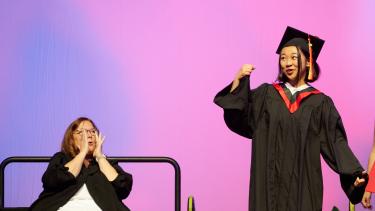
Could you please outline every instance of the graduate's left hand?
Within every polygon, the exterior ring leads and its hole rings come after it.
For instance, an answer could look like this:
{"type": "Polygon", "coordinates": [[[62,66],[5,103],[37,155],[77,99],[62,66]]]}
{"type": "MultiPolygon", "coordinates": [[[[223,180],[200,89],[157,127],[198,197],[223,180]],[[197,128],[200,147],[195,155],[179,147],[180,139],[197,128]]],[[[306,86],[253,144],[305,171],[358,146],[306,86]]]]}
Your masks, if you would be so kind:
{"type": "Polygon", "coordinates": [[[103,136],[100,132],[98,135],[98,132],[95,132],[96,143],[96,147],[93,153],[94,158],[95,157],[98,157],[103,156],[102,150],[102,146],[105,138],[105,136],[103,136]]]}
{"type": "Polygon", "coordinates": [[[368,177],[367,171],[363,171],[362,174],[361,178],[357,177],[354,183],[354,187],[360,187],[364,185],[365,185],[366,181],[366,177],[367,179],[368,177]]]}

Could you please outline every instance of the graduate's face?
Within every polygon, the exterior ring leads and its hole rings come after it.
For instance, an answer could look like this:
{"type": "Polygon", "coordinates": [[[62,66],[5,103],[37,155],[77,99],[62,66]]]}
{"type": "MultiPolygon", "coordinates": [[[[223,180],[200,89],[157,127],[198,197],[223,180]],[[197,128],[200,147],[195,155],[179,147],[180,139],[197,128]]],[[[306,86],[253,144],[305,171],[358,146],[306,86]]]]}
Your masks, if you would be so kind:
{"type": "Polygon", "coordinates": [[[297,84],[302,81],[303,83],[306,74],[307,60],[303,53],[294,46],[287,46],[282,49],[280,53],[280,64],[282,73],[286,76],[288,82],[293,84],[297,84]],[[300,65],[301,63],[301,67],[299,69],[299,64],[298,60],[299,54],[301,59],[300,65]],[[300,74],[299,72],[300,69],[300,74]]]}
{"type": "Polygon", "coordinates": [[[74,143],[77,148],[80,148],[82,145],[83,140],[84,142],[84,133],[86,134],[88,145],[89,151],[88,149],[88,154],[92,154],[95,149],[96,145],[96,141],[95,134],[96,130],[92,123],[89,121],[84,121],[82,122],[81,122],[77,129],[74,131],[73,132],[74,143]]]}

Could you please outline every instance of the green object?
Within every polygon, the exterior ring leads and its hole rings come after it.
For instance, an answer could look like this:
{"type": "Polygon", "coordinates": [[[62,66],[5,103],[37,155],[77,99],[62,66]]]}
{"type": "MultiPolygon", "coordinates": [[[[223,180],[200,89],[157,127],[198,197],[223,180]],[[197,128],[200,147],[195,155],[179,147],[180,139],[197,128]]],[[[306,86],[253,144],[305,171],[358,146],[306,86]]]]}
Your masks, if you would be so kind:
{"type": "Polygon", "coordinates": [[[332,211],[339,211],[339,210],[335,205],[332,209],[332,211]]]}

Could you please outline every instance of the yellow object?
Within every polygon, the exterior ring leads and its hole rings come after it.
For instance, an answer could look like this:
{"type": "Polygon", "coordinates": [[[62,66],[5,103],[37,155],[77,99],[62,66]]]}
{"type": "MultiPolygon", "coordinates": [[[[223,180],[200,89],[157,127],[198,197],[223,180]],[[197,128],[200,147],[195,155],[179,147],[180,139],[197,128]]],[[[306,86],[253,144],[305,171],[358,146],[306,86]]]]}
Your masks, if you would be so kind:
{"type": "Polygon", "coordinates": [[[195,211],[194,201],[194,197],[193,196],[189,196],[188,199],[188,211],[195,211]]]}
{"type": "Polygon", "coordinates": [[[350,201],[349,203],[349,211],[355,211],[355,205],[353,205],[350,201]]]}
{"type": "Polygon", "coordinates": [[[313,80],[314,72],[315,71],[314,68],[313,64],[314,64],[313,60],[312,43],[311,45],[310,35],[308,35],[308,41],[309,57],[310,57],[309,60],[310,65],[308,73],[308,81],[312,81],[313,80]]]}

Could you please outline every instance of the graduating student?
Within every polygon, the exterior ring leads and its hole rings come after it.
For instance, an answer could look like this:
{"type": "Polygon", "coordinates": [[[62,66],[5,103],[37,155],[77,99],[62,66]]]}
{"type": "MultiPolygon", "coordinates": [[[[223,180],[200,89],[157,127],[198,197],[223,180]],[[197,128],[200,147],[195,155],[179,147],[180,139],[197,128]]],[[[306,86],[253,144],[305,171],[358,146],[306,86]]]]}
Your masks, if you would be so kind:
{"type": "Polygon", "coordinates": [[[264,84],[254,89],[250,89],[250,79],[254,66],[250,64],[243,65],[231,83],[216,95],[214,102],[224,110],[224,117],[226,125],[234,132],[252,140],[251,176],[249,202],[249,211],[272,211],[276,210],[285,211],[311,211],[322,210],[323,187],[320,157],[321,155],[329,166],[340,176],[341,185],[350,201],[355,204],[361,201],[364,192],[366,180],[366,174],[349,147],[342,120],[331,98],[309,84],[318,79],[320,70],[316,61],[324,43],[321,39],[288,26],[277,50],[279,57],[279,70],[276,84],[264,84]]]}
{"type": "Polygon", "coordinates": [[[131,175],[127,173],[115,162],[108,161],[102,151],[102,146],[104,138],[92,120],[84,117],[81,117],[72,122],[67,129],[62,142],[61,151],[56,153],[52,158],[42,178],[43,186],[44,190],[33,204],[29,210],[36,211],[98,211],[102,210],[107,211],[130,211],[121,201],[127,197],[131,190],[133,181],[131,175]]]}

